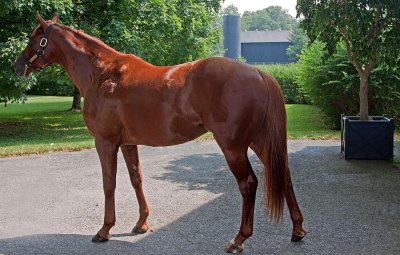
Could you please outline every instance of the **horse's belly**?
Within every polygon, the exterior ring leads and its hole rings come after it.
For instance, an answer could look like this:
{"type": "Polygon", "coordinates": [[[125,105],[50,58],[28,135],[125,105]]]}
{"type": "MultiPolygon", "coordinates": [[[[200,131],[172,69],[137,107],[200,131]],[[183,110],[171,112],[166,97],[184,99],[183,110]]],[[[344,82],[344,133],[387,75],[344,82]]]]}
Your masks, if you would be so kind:
{"type": "Polygon", "coordinates": [[[167,146],[179,144],[187,142],[192,140],[198,137],[207,132],[201,123],[194,123],[191,121],[180,118],[176,118],[169,121],[143,122],[137,121],[134,126],[128,127],[130,126],[125,126],[125,136],[123,140],[123,144],[129,144],[153,146],[167,146]]]}

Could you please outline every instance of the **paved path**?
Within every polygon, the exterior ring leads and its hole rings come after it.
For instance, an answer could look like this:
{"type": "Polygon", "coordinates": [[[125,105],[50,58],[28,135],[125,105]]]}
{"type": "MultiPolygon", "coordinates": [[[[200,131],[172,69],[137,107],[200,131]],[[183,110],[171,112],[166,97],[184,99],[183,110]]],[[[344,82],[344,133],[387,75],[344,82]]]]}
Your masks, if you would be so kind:
{"type": "MultiPolygon", "coordinates": [[[[233,177],[227,168],[224,159],[215,143],[211,141],[199,143],[193,142],[178,146],[162,148],[141,147],[141,156],[144,175],[144,188],[152,211],[149,219],[153,232],[138,236],[133,236],[129,234],[138,216],[136,200],[122,158],[119,158],[117,185],[117,223],[112,231],[113,239],[106,244],[94,244],[89,241],[102,224],[103,210],[103,196],[99,161],[94,150],[0,159],[0,254],[223,254],[223,247],[238,231],[240,214],[240,196],[233,177]]],[[[269,222],[264,214],[260,198],[262,193],[260,188],[257,199],[254,236],[246,242],[244,254],[400,254],[400,171],[387,162],[373,161],[345,161],[339,153],[339,141],[289,141],[292,176],[297,196],[305,217],[304,226],[310,231],[303,243],[290,243],[291,226],[287,211],[282,223],[278,225],[269,222]]],[[[260,164],[252,153],[250,157],[257,176],[261,175],[260,164]]]]}

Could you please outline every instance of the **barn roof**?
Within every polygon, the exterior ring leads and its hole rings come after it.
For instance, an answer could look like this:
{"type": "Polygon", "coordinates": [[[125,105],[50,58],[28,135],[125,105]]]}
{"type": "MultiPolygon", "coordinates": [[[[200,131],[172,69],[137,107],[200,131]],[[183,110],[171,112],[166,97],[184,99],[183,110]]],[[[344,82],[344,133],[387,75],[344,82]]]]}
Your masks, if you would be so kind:
{"type": "Polygon", "coordinates": [[[270,42],[290,42],[289,38],[291,31],[289,30],[273,30],[269,31],[249,31],[241,32],[240,35],[241,39],[241,43],[249,43],[270,42]]]}

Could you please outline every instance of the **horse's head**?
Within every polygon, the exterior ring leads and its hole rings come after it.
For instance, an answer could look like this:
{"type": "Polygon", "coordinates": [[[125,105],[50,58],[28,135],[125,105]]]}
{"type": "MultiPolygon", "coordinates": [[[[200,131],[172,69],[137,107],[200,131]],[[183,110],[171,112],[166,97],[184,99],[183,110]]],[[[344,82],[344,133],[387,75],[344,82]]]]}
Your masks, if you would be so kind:
{"type": "Polygon", "coordinates": [[[15,70],[17,74],[23,76],[27,77],[33,71],[39,71],[52,63],[48,60],[54,48],[50,42],[49,44],[49,39],[53,25],[58,22],[58,17],[59,16],[55,15],[52,20],[46,21],[37,12],[37,19],[39,24],[29,37],[29,42],[27,46],[18,58],[15,65],[15,70]]]}

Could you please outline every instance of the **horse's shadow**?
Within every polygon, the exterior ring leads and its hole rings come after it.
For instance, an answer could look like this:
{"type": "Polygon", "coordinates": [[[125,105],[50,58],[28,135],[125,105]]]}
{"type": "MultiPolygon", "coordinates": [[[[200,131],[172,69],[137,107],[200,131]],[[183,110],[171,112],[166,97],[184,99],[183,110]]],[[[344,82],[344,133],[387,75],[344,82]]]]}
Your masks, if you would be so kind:
{"type": "MultiPolygon", "coordinates": [[[[168,162],[167,166],[164,167],[165,172],[161,175],[152,178],[159,180],[168,181],[177,184],[182,188],[189,190],[206,190],[215,194],[220,194],[229,193],[233,190],[239,194],[235,179],[228,167],[224,157],[221,153],[206,153],[204,154],[194,154],[187,156],[183,156],[168,162]]],[[[262,177],[261,174],[262,168],[260,162],[253,152],[249,152],[249,159],[258,178],[261,182],[262,177]]]]}

